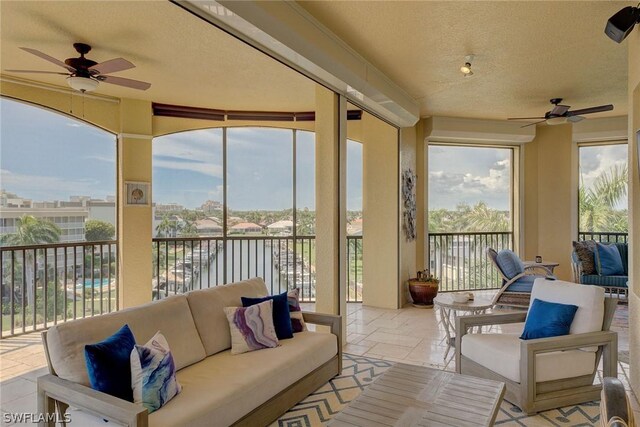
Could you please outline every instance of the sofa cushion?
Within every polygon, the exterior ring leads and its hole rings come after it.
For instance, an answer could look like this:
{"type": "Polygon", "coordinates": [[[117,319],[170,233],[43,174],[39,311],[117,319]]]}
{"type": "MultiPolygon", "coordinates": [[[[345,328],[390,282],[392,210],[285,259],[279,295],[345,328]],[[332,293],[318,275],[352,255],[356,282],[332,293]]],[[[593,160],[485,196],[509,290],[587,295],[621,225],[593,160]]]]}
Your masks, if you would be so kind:
{"type": "Polygon", "coordinates": [[[276,295],[258,298],[241,297],[243,307],[247,307],[261,303],[270,300],[273,302],[272,307],[272,315],[273,323],[278,339],[288,339],[293,337],[292,322],[289,307],[287,292],[276,295]]]}
{"type": "Polygon", "coordinates": [[[624,274],[624,268],[619,250],[614,244],[603,244],[599,242],[596,245],[595,260],[596,258],[596,267],[597,273],[604,276],[615,275],[620,275],[624,274]]]}
{"type": "Polygon", "coordinates": [[[112,335],[99,343],[85,345],[85,358],[90,384],[93,389],[133,402],[133,398],[131,386],[131,378],[130,355],[136,344],[135,339],[128,326],[124,325],[112,335]]]}
{"type": "MultiPolygon", "coordinates": [[[[268,290],[262,278],[255,278],[247,280],[202,290],[193,291],[186,294],[196,327],[202,341],[207,357],[231,347],[231,336],[228,321],[224,311],[224,307],[242,307],[241,297],[262,297],[268,295],[268,290]]],[[[169,343],[173,349],[173,344],[169,343]]]]}
{"type": "Polygon", "coordinates": [[[228,319],[232,342],[231,351],[232,354],[238,354],[268,348],[276,348],[279,344],[277,334],[274,325],[272,312],[273,310],[273,300],[266,300],[262,302],[248,307],[225,307],[224,310],[228,319]]]}
{"type": "Polygon", "coordinates": [[[573,246],[578,259],[581,264],[583,274],[596,274],[595,266],[595,262],[594,253],[596,249],[596,242],[592,240],[587,240],[583,241],[573,241],[573,246]]]}
{"type": "Polygon", "coordinates": [[[524,330],[520,338],[524,340],[561,336],[569,334],[572,322],[578,307],[572,304],[566,304],[556,303],[535,299],[531,305],[527,316],[524,330]]]}
{"type": "Polygon", "coordinates": [[[104,340],[125,324],[128,324],[138,344],[145,344],[159,329],[163,333],[172,349],[176,369],[180,369],[204,359],[206,355],[192,316],[186,296],[176,295],[162,300],[104,315],[62,323],[50,328],[47,334],[47,345],[52,367],[60,378],[89,386],[89,380],[84,358],[84,346],[104,340]]]}
{"type": "Polygon", "coordinates": [[[628,275],[628,243],[614,243],[617,248],[619,252],[621,257],[624,270],[624,275],[628,275]]]}
{"type": "MultiPolygon", "coordinates": [[[[515,382],[520,382],[520,351],[521,341],[517,333],[504,333],[500,334],[467,334],[462,337],[462,354],[473,361],[515,382]]],[[[577,350],[569,350],[544,353],[536,355],[536,382],[540,382],[570,378],[593,373],[595,367],[596,353],[577,350]]]]}
{"type": "Polygon", "coordinates": [[[520,259],[512,250],[504,249],[497,253],[496,262],[499,267],[507,278],[511,279],[517,275],[524,272],[524,265],[520,259]]]}
{"type": "Polygon", "coordinates": [[[283,340],[280,347],[235,355],[231,355],[230,351],[220,352],[178,372],[177,377],[183,387],[182,392],[162,408],[149,416],[149,425],[156,427],[168,427],[188,425],[192,427],[201,427],[229,426],[280,392],[337,355],[337,340],[335,335],[308,331],[295,334],[293,339],[283,340]]]}
{"type": "Polygon", "coordinates": [[[628,276],[611,276],[589,275],[582,275],[581,280],[582,284],[595,285],[609,287],[613,287],[628,288],[628,276]]]}

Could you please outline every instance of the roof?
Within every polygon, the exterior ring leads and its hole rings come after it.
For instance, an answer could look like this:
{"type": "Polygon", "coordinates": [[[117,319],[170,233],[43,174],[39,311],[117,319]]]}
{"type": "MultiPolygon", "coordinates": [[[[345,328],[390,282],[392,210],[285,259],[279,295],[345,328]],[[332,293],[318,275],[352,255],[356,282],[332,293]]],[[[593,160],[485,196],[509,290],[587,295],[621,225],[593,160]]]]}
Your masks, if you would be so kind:
{"type": "Polygon", "coordinates": [[[282,220],[273,223],[267,226],[267,228],[273,229],[278,228],[292,228],[293,226],[293,221],[291,220],[282,220]]]}
{"type": "Polygon", "coordinates": [[[235,225],[230,228],[233,229],[241,229],[256,228],[260,229],[263,228],[259,225],[254,223],[248,222],[244,222],[235,225]]]}

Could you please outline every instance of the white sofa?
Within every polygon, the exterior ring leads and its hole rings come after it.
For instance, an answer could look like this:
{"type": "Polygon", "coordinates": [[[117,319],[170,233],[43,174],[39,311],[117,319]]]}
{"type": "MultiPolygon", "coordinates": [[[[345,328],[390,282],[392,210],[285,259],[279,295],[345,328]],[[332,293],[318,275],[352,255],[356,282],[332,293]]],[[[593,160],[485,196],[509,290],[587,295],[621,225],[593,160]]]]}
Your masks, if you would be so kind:
{"type": "Polygon", "coordinates": [[[41,413],[52,413],[56,410],[63,411],[69,406],[117,424],[132,426],[196,426],[267,425],[341,371],[340,316],[304,312],[305,322],[330,326],[331,333],[308,331],[294,334],[294,338],[280,341],[280,347],[235,355],[230,354],[231,340],[228,322],[222,307],[241,305],[241,297],[259,297],[269,295],[263,279],[257,278],[233,284],[187,293],[105,315],[59,324],[42,334],[51,374],[38,378],[38,402],[41,413]],[[164,406],[151,414],[142,406],[90,389],[84,357],[84,346],[107,338],[124,324],[128,324],[138,343],[144,343],[158,331],[163,333],[171,347],[182,392],[164,406]]]}

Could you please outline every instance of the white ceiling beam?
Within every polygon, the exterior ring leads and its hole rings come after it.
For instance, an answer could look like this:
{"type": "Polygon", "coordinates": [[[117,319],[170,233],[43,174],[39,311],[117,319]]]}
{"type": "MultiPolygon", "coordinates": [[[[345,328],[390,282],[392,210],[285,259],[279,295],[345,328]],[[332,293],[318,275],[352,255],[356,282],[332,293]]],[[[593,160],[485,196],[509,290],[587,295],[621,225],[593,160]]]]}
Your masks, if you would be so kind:
{"type": "Polygon", "coordinates": [[[402,89],[296,3],[292,1],[283,1],[173,0],[179,5],[316,81],[343,95],[351,101],[399,127],[412,127],[419,119],[419,104],[402,89]]]}

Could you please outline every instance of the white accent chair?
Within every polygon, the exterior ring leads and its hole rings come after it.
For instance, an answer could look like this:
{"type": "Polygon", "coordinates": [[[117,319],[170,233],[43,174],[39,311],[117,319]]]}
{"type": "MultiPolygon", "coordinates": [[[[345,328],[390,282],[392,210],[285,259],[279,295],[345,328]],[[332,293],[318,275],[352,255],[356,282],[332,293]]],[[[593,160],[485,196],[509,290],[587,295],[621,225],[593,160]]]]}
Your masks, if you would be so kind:
{"type": "Polygon", "coordinates": [[[525,413],[530,414],[550,409],[600,399],[601,384],[593,384],[602,357],[604,377],[617,377],[617,333],[609,331],[617,301],[606,297],[602,288],[554,280],[536,279],[532,290],[531,301],[535,299],[578,306],[569,335],[556,337],[527,340],[519,339],[528,313],[494,314],[458,317],[456,343],[456,371],[460,373],[504,382],[506,386],[505,399],[521,408],[525,413]],[[497,333],[468,333],[473,327],[480,326],[513,324],[521,323],[520,327],[512,325],[519,332],[497,333]]]}

